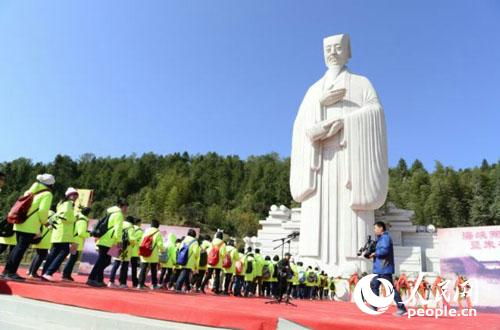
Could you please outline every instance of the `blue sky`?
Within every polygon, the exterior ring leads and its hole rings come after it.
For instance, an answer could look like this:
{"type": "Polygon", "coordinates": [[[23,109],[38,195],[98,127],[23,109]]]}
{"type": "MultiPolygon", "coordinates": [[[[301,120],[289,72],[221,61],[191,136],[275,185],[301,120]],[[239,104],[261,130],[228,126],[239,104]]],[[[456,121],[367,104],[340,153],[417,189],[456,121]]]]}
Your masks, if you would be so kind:
{"type": "Polygon", "coordinates": [[[390,164],[394,165],[401,156],[411,163],[417,157],[430,169],[436,160],[456,168],[479,165],[483,157],[493,162],[500,159],[500,2],[492,0],[476,1],[200,1],[0,1],[0,162],[23,156],[38,161],[50,161],[58,152],[76,157],[88,151],[104,157],[152,151],[160,154],[175,152],[205,153],[209,151],[246,157],[275,151],[284,156],[289,156],[293,121],[306,89],[323,74],[322,39],[328,35],[347,32],[351,35],[353,57],[349,65],[352,71],[369,77],[377,90],[386,112],[390,164]]]}

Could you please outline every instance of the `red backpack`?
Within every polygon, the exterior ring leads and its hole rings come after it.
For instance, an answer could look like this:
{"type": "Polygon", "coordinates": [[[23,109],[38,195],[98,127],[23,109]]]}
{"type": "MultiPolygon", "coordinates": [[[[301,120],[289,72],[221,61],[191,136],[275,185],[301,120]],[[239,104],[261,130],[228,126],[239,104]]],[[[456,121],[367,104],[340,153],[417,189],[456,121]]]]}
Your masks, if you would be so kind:
{"type": "Polygon", "coordinates": [[[218,265],[219,261],[219,249],[221,249],[217,246],[213,246],[210,250],[209,254],[208,255],[208,263],[210,266],[214,266],[218,265]]]}
{"type": "Polygon", "coordinates": [[[145,257],[150,257],[152,254],[155,247],[154,240],[154,236],[159,232],[157,231],[145,237],[142,241],[139,248],[139,255],[145,257]]]}
{"type": "Polygon", "coordinates": [[[38,208],[28,215],[28,212],[32,205],[35,196],[48,190],[49,189],[44,189],[34,193],[31,192],[26,195],[19,197],[11,209],[8,214],[7,221],[11,224],[21,224],[23,223],[36,212],[38,211],[38,208]]]}
{"type": "Polygon", "coordinates": [[[227,253],[225,256],[224,261],[223,259],[222,267],[228,269],[226,268],[231,268],[232,264],[232,261],[230,253],[227,253]]]}

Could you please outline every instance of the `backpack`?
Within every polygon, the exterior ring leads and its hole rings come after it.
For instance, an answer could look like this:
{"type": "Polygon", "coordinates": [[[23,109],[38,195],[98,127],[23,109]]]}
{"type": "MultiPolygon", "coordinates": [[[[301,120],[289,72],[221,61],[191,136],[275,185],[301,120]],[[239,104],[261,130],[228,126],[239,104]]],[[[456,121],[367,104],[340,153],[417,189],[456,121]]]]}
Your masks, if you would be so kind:
{"type": "Polygon", "coordinates": [[[335,285],[334,281],[331,281],[329,288],[331,291],[335,291],[335,285]]]}
{"type": "Polygon", "coordinates": [[[108,229],[109,219],[112,213],[107,213],[104,217],[99,220],[94,226],[90,234],[94,237],[99,238],[105,235],[110,229],[109,227],[108,229]]]}
{"type": "Polygon", "coordinates": [[[265,264],[262,269],[262,275],[263,279],[268,279],[272,276],[271,275],[270,269],[268,264],[265,264]]]}
{"type": "Polygon", "coordinates": [[[159,262],[162,263],[167,263],[169,258],[168,249],[164,251],[165,252],[160,253],[159,258],[159,262]]]}
{"type": "Polygon", "coordinates": [[[304,284],[306,281],[306,272],[304,270],[300,270],[298,275],[299,279],[299,283],[302,284],[304,284]]]}
{"type": "Polygon", "coordinates": [[[149,257],[151,256],[156,245],[154,241],[154,238],[157,233],[159,233],[159,229],[153,233],[149,235],[146,236],[142,241],[139,248],[139,255],[145,257],[149,257]]]}
{"type": "Polygon", "coordinates": [[[32,213],[28,214],[29,210],[31,207],[35,196],[39,194],[50,190],[44,189],[32,194],[31,192],[26,195],[19,197],[11,209],[8,214],[7,221],[12,224],[22,224],[35,213],[38,211],[38,208],[33,211],[32,213]]]}
{"type": "Polygon", "coordinates": [[[235,268],[236,274],[240,275],[243,271],[243,263],[239,260],[235,262],[235,268]]]}
{"type": "Polygon", "coordinates": [[[214,266],[218,265],[219,261],[219,252],[220,248],[217,246],[213,246],[208,254],[208,263],[210,266],[214,266]]]}
{"type": "Polygon", "coordinates": [[[250,258],[247,259],[247,266],[245,272],[247,274],[251,274],[253,271],[253,267],[254,259],[250,257],[250,258]]]}
{"type": "Polygon", "coordinates": [[[226,268],[231,268],[232,266],[232,261],[230,253],[227,253],[225,256],[224,261],[223,259],[222,267],[228,269],[226,268]]]}
{"type": "Polygon", "coordinates": [[[196,239],[194,239],[188,244],[184,243],[178,253],[177,258],[177,264],[181,266],[185,266],[188,262],[189,258],[189,250],[191,245],[195,242],[196,242],[196,239]]]}
{"type": "Polygon", "coordinates": [[[204,267],[207,266],[208,262],[208,254],[206,250],[204,249],[202,249],[201,253],[200,251],[200,256],[199,265],[200,267],[204,267]]]}
{"type": "Polygon", "coordinates": [[[14,233],[13,228],[13,224],[9,223],[7,219],[5,218],[0,221],[0,237],[10,237],[15,234],[14,233]]]}
{"type": "Polygon", "coordinates": [[[309,282],[316,283],[317,281],[317,275],[316,273],[311,271],[307,276],[307,281],[309,282]]]}
{"type": "Polygon", "coordinates": [[[327,278],[323,277],[322,277],[320,281],[320,287],[326,288],[328,285],[327,286],[328,282],[327,278]]]}

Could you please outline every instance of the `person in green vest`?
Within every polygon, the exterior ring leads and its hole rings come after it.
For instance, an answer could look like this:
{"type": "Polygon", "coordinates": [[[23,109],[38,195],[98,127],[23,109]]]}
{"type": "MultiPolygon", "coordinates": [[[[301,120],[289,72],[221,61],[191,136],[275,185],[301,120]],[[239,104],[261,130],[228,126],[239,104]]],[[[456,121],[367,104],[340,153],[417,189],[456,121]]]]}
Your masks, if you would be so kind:
{"type": "Polygon", "coordinates": [[[63,270],[63,274],[62,279],[69,281],[75,281],[71,275],[74,267],[76,263],[81,256],[86,239],[90,237],[90,233],[88,230],[88,225],[89,221],[88,217],[92,209],[88,207],[84,207],[81,211],[76,213],[76,220],[74,224],[73,239],[73,248],[71,252],[68,260],[63,270]]]}
{"type": "Polygon", "coordinates": [[[201,287],[201,292],[205,294],[205,288],[211,278],[215,274],[214,278],[212,291],[216,294],[220,294],[220,280],[222,268],[222,264],[226,254],[226,246],[223,240],[223,231],[218,231],[215,237],[212,241],[211,246],[208,251],[208,269],[204,277],[201,287]],[[211,259],[211,255],[212,251],[217,251],[218,255],[216,259],[218,259],[216,264],[210,265],[211,259]]]}
{"type": "Polygon", "coordinates": [[[263,292],[262,283],[263,283],[262,276],[262,271],[264,264],[264,258],[261,256],[259,247],[258,249],[257,247],[255,250],[254,256],[255,262],[255,276],[253,288],[254,290],[254,295],[257,296],[261,297],[263,296],[263,292]]]}
{"type": "Polygon", "coordinates": [[[197,235],[195,229],[189,229],[187,235],[180,244],[178,249],[179,253],[177,261],[178,265],[180,262],[179,258],[183,255],[182,252],[187,248],[187,254],[185,264],[179,266],[182,268],[176,281],[176,285],[175,289],[176,293],[182,293],[185,285],[186,292],[191,290],[190,278],[192,273],[196,273],[198,271],[200,254],[200,247],[198,242],[196,238],[197,235]]]}
{"type": "Polygon", "coordinates": [[[235,243],[234,239],[230,239],[228,242],[226,249],[226,258],[230,258],[231,263],[230,267],[224,268],[223,269],[225,275],[224,278],[224,290],[223,294],[225,295],[229,295],[231,290],[231,284],[233,279],[233,275],[235,268],[236,261],[239,260],[239,255],[238,251],[234,245],[235,245],[235,243]]]}
{"type": "Polygon", "coordinates": [[[143,230],[141,229],[141,225],[142,219],[135,217],[134,220],[134,235],[136,239],[137,243],[136,245],[132,247],[131,258],[130,262],[131,268],[131,277],[132,285],[135,289],[139,285],[138,277],[138,271],[140,263],[139,250],[139,242],[142,242],[143,230]]]}
{"type": "Polygon", "coordinates": [[[210,236],[208,235],[200,235],[200,254],[198,271],[192,278],[192,283],[195,287],[197,293],[201,292],[202,284],[203,280],[208,268],[208,251],[211,247],[210,236]]]}
{"type": "Polygon", "coordinates": [[[271,296],[272,292],[271,287],[272,282],[277,280],[273,277],[274,269],[274,265],[272,261],[270,256],[266,256],[264,260],[264,264],[262,273],[263,281],[263,290],[264,296],[268,297],[271,296]]]}
{"type": "Polygon", "coordinates": [[[173,285],[173,277],[174,269],[176,262],[177,253],[176,242],[176,235],[170,232],[167,237],[167,241],[165,249],[166,258],[165,262],[160,263],[161,267],[161,271],[159,284],[164,288],[171,289],[173,285]]]}
{"type": "Polygon", "coordinates": [[[145,284],[146,277],[148,272],[148,268],[152,269],[151,270],[151,279],[152,285],[151,289],[156,290],[160,288],[158,284],[157,271],[157,267],[159,260],[159,254],[165,250],[163,243],[163,238],[161,233],[159,229],[160,224],[158,220],[154,219],[151,224],[151,227],[146,230],[142,238],[140,247],[144,245],[145,240],[151,237],[152,241],[152,247],[151,254],[148,256],[140,255],[141,263],[138,289],[143,289],[147,287],[145,284]]]}
{"type": "Polygon", "coordinates": [[[51,190],[55,182],[55,178],[49,174],[42,174],[37,176],[36,181],[24,195],[34,194],[33,201],[28,211],[28,218],[22,223],[18,224],[14,224],[13,229],[16,234],[16,245],[10,254],[7,262],[1,276],[4,280],[24,281],[25,279],[17,274],[18,268],[25,253],[31,244],[33,239],[40,232],[40,227],[48,222],[48,217],[53,197],[51,190]]]}
{"type": "Polygon", "coordinates": [[[131,216],[127,216],[123,224],[122,243],[119,255],[114,260],[109,279],[108,287],[125,289],[128,288],[127,283],[128,272],[128,268],[132,253],[132,250],[138,243],[134,226],[135,217],[131,216]],[[116,275],[118,268],[120,269],[119,278],[119,287],[114,283],[116,275]]]}
{"type": "Polygon", "coordinates": [[[31,263],[27,274],[29,278],[40,278],[41,276],[37,274],[40,267],[43,262],[47,256],[50,249],[52,245],[51,241],[51,237],[54,226],[52,225],[55,214],[51,209],[49,212],[49,221],[47,224],[40,226],[40,234],[37,234],[41,242],[34,244],[31,246],[34,250],[36,254],[31,263]]]}
{"type": "Polygon", "coordinates": [[[247,252],[245,255],[243,268],[244,266],[244,283],[245,281],[244,290],[244,296],[247,297],[252,294],[253,294],[254,290],[253,283],[254,285],[255,275],[256,273],[255,260],[252,248],[248,246],[247,252]]]}
{"type": "MultiPolygon", "coordinates": [[[[176,259],[176,263],[174,267],[173,283],[176,284],[179,277],[181,273],[183,268],[182,265],[179,265],[176,259]]],[[[183,242],[185,238],[185,236],[183,236],[181,237],[176,239],[176,243],[177,255],[181,247],[183,242]]]]}
{"type": "Polygon", "coordinates": [[[70,186],[65,193],[65,199],[58,203],[55,218],[55,229],[53,230],[51,238],[52,248],[44,264],[42,279],[50,282],[54,281],[52,275],[58,270],[62,263],[70,252],[70,245],[74,240],[74,224],[76,220],[74,205],[75,202],[78,197],[78,191],[70,186]]]}
{"type": "Polygon", "coordinates": [[[109,249],[113,246],[119,246],[122,240],[123,222],[128,209],[128,203],[124,198],[119,198],[116,206],[108,208],[106,212],[108,219],[108,224],[106,233],[97,239],[96,243],[98,250],[98,258],[91,271],[87,281],[87,285],[95,287],[105,287],[104,280],[104,269],[110,264],[111,258],[108,254],[109,249]]]}

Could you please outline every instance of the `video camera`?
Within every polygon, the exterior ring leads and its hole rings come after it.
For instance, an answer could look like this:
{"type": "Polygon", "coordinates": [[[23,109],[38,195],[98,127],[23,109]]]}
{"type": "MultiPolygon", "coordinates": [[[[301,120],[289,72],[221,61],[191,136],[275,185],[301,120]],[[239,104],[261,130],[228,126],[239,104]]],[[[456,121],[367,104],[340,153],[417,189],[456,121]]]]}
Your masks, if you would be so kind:
{"type": "Polygon", "coordinates": [[[369,259],[371,254],[374,253],[375,253],[376,247],[376,241],[372,240],[371,236],[369,234],[367,241],[363,247],[358,250],[357,256],[361,256],[363,254],[364,257],[368,259],[369,259]]]}

